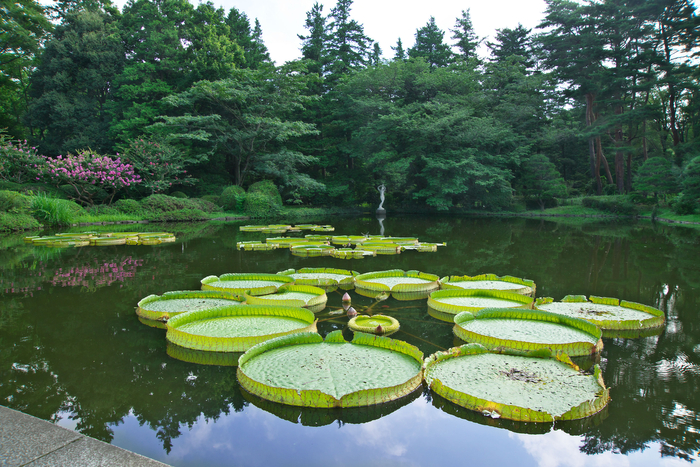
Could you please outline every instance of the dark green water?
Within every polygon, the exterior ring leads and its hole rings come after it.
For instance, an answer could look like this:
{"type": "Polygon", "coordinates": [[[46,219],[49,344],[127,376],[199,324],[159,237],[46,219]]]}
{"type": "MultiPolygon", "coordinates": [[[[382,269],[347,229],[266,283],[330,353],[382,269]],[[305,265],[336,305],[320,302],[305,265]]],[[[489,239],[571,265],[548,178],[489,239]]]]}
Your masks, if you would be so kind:
{"type": "MultiPolygon", "coordinates": [[[[116,246],[58,250],[26,246],[20,236],[0,237],[0,403],[172,465],[422,465],[599,465],[684,465],[697,458],[700,437],[700,231],[678,227],[628,223],[571,225],[541,220],[427,217],[389,218],[384,221],[385,235],[418,237],[423,241],[448,243],[436,253],[405,252],[401,255],[351,260],[293,257],[288,250],[244,253],[235,249],[236,241],[264,238],[262,234],[238,232],[239,224],[147,226],[178,233],[178,242],[156,246],[116,246]],[[661,335],[637,339],[606,339],[600,363],[612,397],[607,413],[580,422],[548,426],[493,420],[455,406],[425,390],[395,402],[369,408],[328,411],[293,408],[253,399],[239,390],[234,367],[191,364],[167,356],[165,331],[143,325],[133,312],[136,304],[143,296],[174,290],[198,289],[201,277],[232,272],[272,272],[301,267],[336,267],[365,272],[395,268],[414,269],[439,275],[491,273],[529,278],[537,282],[537,296],[550,296],[557,300],[570,293],[616,297],[657,307],[667,314],[667,327],[661,335]]],[[[400,320],[402,329],[391,337],[417,345],[426,355],[455,345],[450,325],[428,315],[425,301],[398,301],[391,297],[374,308],[400,320]]],[[[316,220],[336,226],[335,234],[381,233],[376,218],[316,220]]],[[[329,294],[329,308],[318,313],[320,334],[346,327],[347,318],[327,314],[340,305],[340,293],[329,294]]],[[[369,306],[374,300],[351,293],[354,307],[369,306]]]]}

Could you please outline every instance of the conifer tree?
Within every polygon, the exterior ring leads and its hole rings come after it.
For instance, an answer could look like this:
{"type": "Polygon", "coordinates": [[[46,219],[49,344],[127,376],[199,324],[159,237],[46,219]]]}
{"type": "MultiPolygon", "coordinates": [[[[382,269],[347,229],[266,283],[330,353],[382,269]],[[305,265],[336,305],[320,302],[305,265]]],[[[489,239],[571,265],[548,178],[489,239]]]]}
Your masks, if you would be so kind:
{"type": "Polygon", "coordinates": [[[429,65],[431,69],[447,66],[453,60],[453,54],[448,45],[443,42],[444,32],[438,28],[435,22],[435,18],[431,16],[426,26],[418,29],[415,35],[415,46],[409,49],[408,54],[409,58],[424,58],[429,65]]]}
{"type": "Polygon", "coordinates": [[[395,60],[405,60],[406,58],[406,53],[403,47],[402,43],[401,38],[398,38],[396,47],[392,46],[391,49],[395,52],[394,59],[395,60]]]}
{"type": "Polygon", "coordinates": [[[470,9],[461,11],[461,17],[457,18],[454,28],[450,30],[453,34],[451,38],[456,40],[456,46],[460,51],[459,56],[464,59],[478,59],[476,49],[481,44],[482,40],[479,39],[474,30],[470,15],[470,9]]]}

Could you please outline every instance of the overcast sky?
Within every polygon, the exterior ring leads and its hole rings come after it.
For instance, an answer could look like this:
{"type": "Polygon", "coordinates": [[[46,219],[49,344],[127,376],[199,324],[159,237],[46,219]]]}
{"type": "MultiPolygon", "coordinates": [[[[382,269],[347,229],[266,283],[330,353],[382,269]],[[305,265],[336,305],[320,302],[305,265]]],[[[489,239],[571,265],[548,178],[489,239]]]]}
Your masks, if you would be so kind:
{"type": "MultiPolygon", "coordinates": [[[[488,37],[493,40],[496,29],[515,28],[520,23],[529,28],[534,28],[544,16],[545,0],[493,0],[488,2],[440,0],[354,0],[350,16],[364,26],[365,34],[380,44],[385,58],[390,58],[394,55],[390,47],[395,45],[400,36],[405,50],[413,45],[416,29],[425,26],[431,16],[435,17],[436,23],[445,33],[445,42],[452,44],[450,29],[463,10],[470,9],[472,23],[479,37],[488,37]]],[[[228,10],[232,7],[246,13],[253,24],[255,17],[261,22],[263,38],[272,58],[278,65],[300,57],[301,42],[296,35],[308,32],[304,27],[306,14],[317,0],[213,0],[214,4],[228,10]]],[[[336,1],[318,1],[323,7],[324,16],[328,14],[336,1]]],[[[112,0],[121,10],[126,0],[112,0]]]]}

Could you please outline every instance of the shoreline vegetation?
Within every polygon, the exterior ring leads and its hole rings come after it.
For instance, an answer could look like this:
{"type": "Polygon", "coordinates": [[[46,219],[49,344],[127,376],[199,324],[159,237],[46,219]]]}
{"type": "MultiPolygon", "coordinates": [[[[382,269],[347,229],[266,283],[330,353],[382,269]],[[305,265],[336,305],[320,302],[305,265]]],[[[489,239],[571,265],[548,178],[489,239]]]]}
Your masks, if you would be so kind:
{"type": "MultiPolygon", "coordinates": [[[[33,231],[48,228],[100,225],[211,221],[230,221],[254,219],[292,219],[324,218],[330,216],[347,216],[370,215],[374,213],[374,208],[366,205],[351,207],[305,207],[283,206],[280,198],[273,193],[260,197],[253,206],[243,199],[227,200],[223,195],[219,197],[191,198],[159,194],[150,196],[138,201],[131,199],[121,199],[110,205],[81,206],[73,201],[57,197],[53,194],[0,190],[0,231],[33,231]]],[[[594,219],[628,219],[694,226],[700,225],[700,214],[678,215],[669,207],[642,205],[631,203],[628,196],[562,199],[559,206],[545,209],[527,209],[524,203],[514,204],[510,210],[496,211],[487,211],[454,209],[440,214],[464,216],[551,218],[594,219]]],[[[436,214],[437,212],[417,206],[406,206],[388,210],[396,215],[413,214],[436,214]]]]}

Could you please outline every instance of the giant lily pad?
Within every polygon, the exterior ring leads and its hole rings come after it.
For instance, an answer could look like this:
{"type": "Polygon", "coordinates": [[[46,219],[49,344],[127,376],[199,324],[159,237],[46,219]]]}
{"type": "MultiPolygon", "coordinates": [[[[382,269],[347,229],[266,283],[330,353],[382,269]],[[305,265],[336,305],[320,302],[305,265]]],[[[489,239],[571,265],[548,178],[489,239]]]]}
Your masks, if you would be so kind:
{"type": "Polygon", "coordinates": [[[455,325],[453,329],[455,335],[466,342],[473,342],[481,344],[488,348],[506,348],[529,351],[547,348],[554,352],[562,352],[572,356],[590,355],[600,352],[603,346],[600,329],[587,321],[535,310],[511,309],[484,309],[475,313],[463,312],[454,317],[455,325]]]}
{"type": "Polygon", "coordinates": [[[353,271],[341,269],[327,268],[303,268],[298,270],[291,269],[279,272],[278,274],[284,275],[292,278],[297,285],[330,286],[342,286],[345,288],[350,288],[354,287],[354,279],[359,273],[353,271]]]}
{"type": "Polygon", "coordinates": [[[245,294],[247,304],[266,304],[287,306],[300,307],[315,307],[323,305],[327,302],[327,296],[324,290],[315,286],[288,284],[280,287],[276,293],[262,296],[254,296],[245,294]]]}
{"type": "Polygon", "coordinates": [[[665,323],[665,316],[663,312],[655,308],[637,303],[611,298],[591,296],[590,301],[584,296],[570,296],[565,297],[561,302],[554,302],[552,298],[546,297],[537,299],[536,308],[545,311],[583,319],[592,323],[601,328],[605,337],[635,337],[660,332],[665,323]]]}
{"type": "Polygon", "coordinates": [[[267,305],[236,305],[191,312],[172,317],[167,323],[167,340],[172,343],[189,349],[224,352],[241,352],[269,339],[287,334],[316,331],[316,324],[313,313],[303,308],[267,305]]]}
{"type": "Polygon", "coordinates": [[[331,245],[316,243],[318,244],[303,243],[305,244],[294,245],[289,248],[293,256],[307,257],[330,256],[334,250],[334,247],[330,246],[331,245]]]}
{"type": "Polygon", "coordinates": [[[609,401],[609,391],[603,383],[600,369],[596,364],[593,375],[582,374],[566,355],[560,354],[554,359],[547,350],[528,353],[505,349],[502,353],[492,353],[478,343],[466,345],[431,355],[424,363],[424,372],[426,381],[432,390],[443,397],[459,405],[495,417],[530,422],[552,422],[556,420],[570,420],[588,417],[602,410],[609,401]]]}
{"type": "Polygon", "coordinates": [[[363,332],[382,335],[396,332],[400,328],[400,323],[393,317],[385,315],[375,315],[371,316],[363,315],[358,315],[349,320],[348,327],[354,331],[363,332]]]}
{"type": "Polygon", "coordinates": [[[484,274],[475,276],[450,276],[441,278],[441,288],[446,289],[473,289],[500,290],[518,293],[525,295],[534,295],[536,288],[534,281],[508,276],[504,276],[500,277],[493,274],[484,274]]]}
{"type": "Polygon", "coordinates": [[[239,358],[243,355],[243,352],[223,352],[196,350],[183,347],[168,342],[166,346],[166,352],[168,356],[185,362],[205,365],[228,366],[237,366],[239,358]]]}
{"type": "Polygon", "coordinates": [[[282,285],[293,282],[291,278],[275,274],[251,273],[229,273],[219,277],[215,276],[207,276],[201,280],[202,290],[215,290],[233,293],[242,293],[247,292],[252,295],[262,295],[276,292],[282,285]]]}
{"type": "Polygon", "coordinates": [[[333,331],[324,340],[317,334],[312,333],[281,337],[256,346],[245,353],[239,361],[238,379],[244,389],[264,399],[291,405],[326,408],[366,406],[394,400],[411,393],[420,386],[422,377],[421,369],[422,353],[412,345],[385,337],[356,333],[352,343],[344,341],[341,331],[333,331]]]}
{"type": "Polygon", "coordinates": [[[172,316],[186,312],[238,304],[244,301],[243,297],[229,293],[213,290],[203,291],[173,291],[164,293],[162,296],[154,295],[149,295],[138,302],[136,313],[143,318],[153,320],[166,320],[172,316]]]}
{"type": "Polygon", "coordinates": [[[437,311],[445,313],[457,314],[463,311],[467,311],[474,312],[486,308],[532,308],[534,300],[533,298],[512,292],[489,290],[449,289],[447,290],[442,290],[431,293],[428,299],[428,307],[437,311]]]}
{"type": "Polygon", "coordinates": [[[417,271],[405,271],[396,269],[392,270],[380,271],[367,273],[356,276],[356,287],[371,291],[384,292],[423,292],[433,290],[438,288],[438,276],[417,271]]]}

